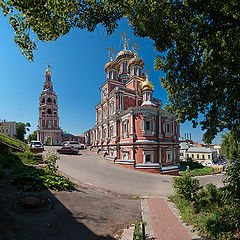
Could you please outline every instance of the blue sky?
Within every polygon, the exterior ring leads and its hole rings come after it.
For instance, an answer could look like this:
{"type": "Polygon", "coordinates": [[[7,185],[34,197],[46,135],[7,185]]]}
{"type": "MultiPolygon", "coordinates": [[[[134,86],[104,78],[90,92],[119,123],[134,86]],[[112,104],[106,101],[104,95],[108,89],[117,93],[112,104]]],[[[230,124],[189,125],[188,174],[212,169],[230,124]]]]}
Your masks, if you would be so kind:
{"type": "MultiPolygon", "coordinates": [[[[110,56],[109,52],[106,48],[112,45],[115,50],[119,51],[123,49],[123,41],[119,33],[123,33],[126,29],[127,35],[133,40],[130,42],[136,41],[139,47],[138,54],[144,61],[145,67],[150,73],[150,80],[155,84],[154,97],[161,99],[164,105],[167,101],[167,93],[161,86],[159,78],[163,73],[159,71],[154,71],[153,66],[156,55],[154,49],[152,40],[139,38],[135,37],[131,28],[126,21],[121,21],[118,28],[114,34],[109,37],[102,27],[98,27],[94,33],[90,33],[84,30],[74,29],[67,35],[54,42],[48,43],[39,42],[35,40],[38,46],[38,50],[34,54],[34,62],[30,64],[21,53],[19,48],[14,44],[13,37],[13,32],[8,23],[7,19],[0,15],[0,22],[1,35],[0,42],[0,120],[5,119],[8,121],[27,122],[31,124],[30,132],[37,130],[39,97],[43,87],[44,79],[44,75],[48,62],[52,67],[52,81],[54,86],[54,90],[58,96],[59,108],[60,125],[62,129],[71,133],[81,133],[93,127],[95,122],[95,106],[100,100],[100,93],[99,88],[106,79],[106,75],[104,71],[104,65],[110,60],[110,56]]],[[[184,132],[191,133],[194,141],[201,142],[203,132],[199,128],[193,129],[190,123],[185,123],[181,125],[181,136],[184,136],[184,132]]],[[[212,143],[220,144],[220,135],[212,143]]]]}

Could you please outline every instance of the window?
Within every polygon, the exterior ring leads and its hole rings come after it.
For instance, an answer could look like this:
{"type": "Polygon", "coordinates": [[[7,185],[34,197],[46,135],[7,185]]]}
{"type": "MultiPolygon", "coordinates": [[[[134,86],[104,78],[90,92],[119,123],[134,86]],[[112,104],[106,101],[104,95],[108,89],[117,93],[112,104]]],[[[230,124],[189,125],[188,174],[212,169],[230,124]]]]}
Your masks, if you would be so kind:
{"type": "Polygon", "coordinates": [[[122,153],[122,156],[123,160],[128,160],[129,157],[127,156],[130,154],[126,153],[122,153]]]}
{"type": "Polygon", "coordinates": [[[110,137],[114,136],[113,135],[113,126],[111,126],[110,129],[110,137]]]}
{"type": "Polygon", "coordinates": [[[123,73],[126,73],[127,71],[127,62],[125,60],[123,63],[123,73]]]}
{"type": "Polygon", "coordinates": [[[210,159],[210,155],[208,155],[208,159],[210,159]]]}
{"type": "Polygon", "coordinates": [[[189,158],[189,154],[187,154],[187,158],[189,158]]]}
{"type": "Polygon", "coordinates": [[[192,154],[192,158],[194,158],[194,154],[192,154]]]}
{"type": "Polygon", "coordinates": [[[55,99],[53,100],[54,104],[56,104],[56,100],[55,99]]]}
{"type": "Polygon", "coordinates": [[[202,159],[205,159],[205,155],[202,155],[202,159]]]}
{"type": "Polygon", "coordinates": [[[184,155],[181,151],[180,156],[184,156],[184,155]]]}
{"type": "Polygon", "coordinates": [[[166,125],[166,132],[169,133],[170,133],[170,124],[168,122],[166,125]]]}
{"type": "Polygon", "coordinates": [[[166,162],[172,162],[173,158],[173,153],[174,152],[170,151],[166,153],[166,158],[167,156],[166,162]]]}
{"type": "Polygon", "coordinates": [[[146,162],[151,162],[151,155],[149,154],[148,153],[145,157],[145,162],[148,163],[146,162]]]}
{"type": "Polygon", "coordinates": [[[6,129],[6,133],[8,133],[8,129],[6,129]]]}
{"type": "Polygon", "coordinates": [[[4,133],[4,129],[2,129],[2,133],[4,133]]]}
{"type": "Polygon", "coordinates": [[[51,97],[50,99],[49,97],[47,100],[48,103],[51,103],[52,101],[51,97]]]}
{"type": "Polygon", "coordinates": [[[48,114],[52,114],[52,113],[51,109],[48,109],[47,112],[48,114]]]}
{"type": "Polygon", "coordinates": [[[138,71],[137,67],[134,67],[134,75],[137,76],[137,69],[138,71]]]}
{"type": "Polygon", "coordinates": [[[45,98],[43,98],[41,102],[44,103],[45,103],[45,98]]]}
{"type": "Polygon", "coordinates": [[[146,130],[150,131],[151,129],[150,121],[146,121],[146,125],[144,126],[146,126],[146,130]]]}
{"type": "Polygon", "coordinates": [[[197,159],[199,159],[199,154],[197,154],[197,159]]]}

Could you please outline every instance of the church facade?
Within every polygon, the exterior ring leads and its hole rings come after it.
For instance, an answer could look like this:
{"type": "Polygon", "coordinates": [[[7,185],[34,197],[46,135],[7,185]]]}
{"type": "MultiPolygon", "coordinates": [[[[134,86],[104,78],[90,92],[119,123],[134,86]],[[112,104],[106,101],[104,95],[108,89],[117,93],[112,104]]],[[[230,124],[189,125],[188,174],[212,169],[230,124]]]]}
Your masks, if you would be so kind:
{"type": "Polygon", "coordinates": [[[160,100],[153,97],[154,85],[149,79],[147,70],[144,74],[144,61],[137,56],[137,45],[133,45],[135,49],[134,53],[127,48],[127,37],[125,33],[125,40],[124,49],[117,53],[115,60],[113,57],[113,50],[111,47],[111,60],[105,65],[104,69],[106,73],[106,80],[100,88],[101,92],[101,100],[96,106],[96,123],[94,127],[86,132],[85,136],[88,149],[119,165],[126,167],[144,171],[174,174],[178,173],[179,159],[179,126],[174,115],[162,109],[162,105],[160,100]]]}
{"type": "Polygon", "coordinates": [[[61,138],[62,131],[60,127],[59,128],[58,106],[58,99],[56,94],[53,90],[53,85],[51,79],[51,72],[49,69],[49,65],[48,68],[45,72],[45,81],[43,86],[43,90],[40,96],[39,101],[39,118],[37,130],[37,137],[38,141],[40,141],[44,144],[46,144],[47,139],[49,139],[51,145],[60,145],[62,142],[62,136],[61,138]]]}

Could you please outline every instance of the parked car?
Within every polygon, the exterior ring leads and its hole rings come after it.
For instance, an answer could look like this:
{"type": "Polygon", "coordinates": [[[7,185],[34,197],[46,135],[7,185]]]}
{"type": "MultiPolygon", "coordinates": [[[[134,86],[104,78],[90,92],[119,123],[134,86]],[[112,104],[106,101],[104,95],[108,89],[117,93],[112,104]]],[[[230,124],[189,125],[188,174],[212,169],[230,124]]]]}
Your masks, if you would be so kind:
{"type": "Polygon", "coordinates": [[[61,154],[78,154],[79,150],[74,148],[75,147],[69,146],[64,146],[59,149],[57,149],[57,152],[61,154]]]}
{"type": "Polygon", "coordinates": [[[42,143],[39,141],[31,141],[30,144],[30,151],[34,153],[38,153],[44,151],[44,147],[42,143]]]}
{"type": "Polygon", "coordinates": [[[84,149],[84,144],[80,143],[76,141],[65,141],[64,143],[63,141],[63,146],[71,146],[77,149],[84,149]]]}

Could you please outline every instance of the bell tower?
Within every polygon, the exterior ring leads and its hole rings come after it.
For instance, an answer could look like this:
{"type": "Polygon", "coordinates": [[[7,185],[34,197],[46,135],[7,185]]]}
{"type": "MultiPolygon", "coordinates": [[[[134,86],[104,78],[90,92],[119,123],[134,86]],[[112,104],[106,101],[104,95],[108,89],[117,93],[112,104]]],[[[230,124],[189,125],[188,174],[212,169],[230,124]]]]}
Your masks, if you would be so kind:
{"type": "Polygon", "coordinates": [[[58,106],[58,100],[57,96],[53,90],[53,85],[51,79],[51,74],[50,67],[48,64],[48,68],[45,72],[45,81],[43,86],[43,90],[40,96],[39,101],[39,115],[38,128],[37,133],[38,141],[41,141],[45,145],[47,140],[51,145],[57,145],[61,144],[61,137],[62,131],[60,127],[59,128],[58,106]]]}

